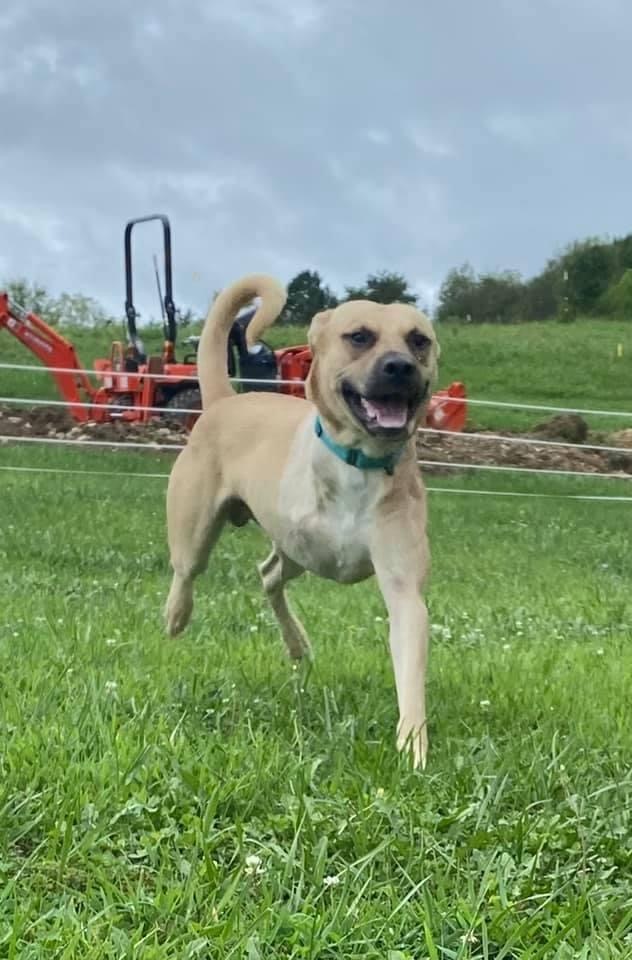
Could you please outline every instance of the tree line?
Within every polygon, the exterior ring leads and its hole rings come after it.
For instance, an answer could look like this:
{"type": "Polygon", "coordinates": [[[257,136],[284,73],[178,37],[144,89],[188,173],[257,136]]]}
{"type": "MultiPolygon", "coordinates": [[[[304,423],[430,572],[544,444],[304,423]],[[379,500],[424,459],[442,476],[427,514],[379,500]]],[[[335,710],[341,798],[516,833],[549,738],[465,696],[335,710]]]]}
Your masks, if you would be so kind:
{"type": "MultiPolygon", "coordinates": [[[[438,322],[511,323],[556,319],[570,321],[579,315],[632,317],[632,234],[612,240],[589,239],[571,244],[558,255],[549,259],[541,273],[526,280],[516,271],[476,273],[470,264],[466,264],[449,272],[440,288],[434,316],[438,322]]],[[[288,285],[288,301],[280,321],[306,325],[315,313],[345,300],[368,299],[383,303],[402,302],[417,304],[419,299],[411,290],[407,281],[401,274],[385,272],[369,276],[362,288],[347,287],[343,299],[339,300],[316,272],[306,270],[298,274],[288,285]]]]}
{"type": "Polygon", "coordinates": [[[527,280],[515,271],[476,274],[469,264],[449,272],[440,289],[435,316],[438,321],[467,321],[475,323],[515,323],[550,319],[571,320],[580,315],[632,317],[632,235],[610,241],[591,239],[571,244],[560,254],[550,259],[539,274],[527,280]]]}
{"type": "MultiPolygon", "coordinates": [[[[368,299],[383,303],[401,302],[416,304],[418,299],[401,274],[386,271],[368,276],[365,284],[357,287],[345,287],[345,296],[339,299],[323,281],[319,273],[313,270],[305,270],[298,273],[289,283],[287,289],[288,293],[286,305],[278,322],[295,325],[308,325],[315,313],[334,306],[345,300],[368,299]]],[[[105,326],[120,323],[120,319],[110,316],[94,299],[78,294],[63,293],[58,297],[51,296],[43,286],[19,278],[1,286],[17,304],[35,313],[51,325],[86,326],[105,326]]],[[[179,324],[188,326],[201,323],[204,318],[189,309],[179,311],[179,324]]]]}
{"type": "MultiPolygon", "coordinates": [[[[612,240],[589,239],[571,244],[559,254],[549,259],[541,273],[526,280],[516,271],[476,273],[470,264],[450,270],[440,288],[434,316],[438,322],[511,323],[555,319],[570,321],[578,315],[611,315],[632,319],[632,234],[612,240]]],[[[423,306],[403,275],[396,272],[384,271],[368,275],[363,286],[346,286],[341,298],[326,284],[318,271],[307,269],[299,272],[288,283],[287,303],[278,322],[305,327],[316,313],[349,300],[366,299],[385,304],[399,302],[423,306]]],[[[93,299],[80,295],[63,294],[54,299],[39,285],[16,279],[5,287],[15,300],[40,315],[49,323],[87,326],[108,325],[120,322],[109,316],[93,299]]],[[[198,324],[203,319],[190,310],[179,312],[182,325],[198,324]]]]}
{"type": "Polygon", "coordinates": [[[402,274],[386,271],[368,276],[364,285],[356,287],[347,285],[343,298],[338,298],[323,281],[319,273],[313,270],[303,270],[288,283],[286,304],[278,322],[294,325],[308,325],[315,314],[323,310],[337,306],[341,302],[366,299],[385,304],[396,302],[417,304],[419,298],[410,288],[408,282],[402,274]]]}

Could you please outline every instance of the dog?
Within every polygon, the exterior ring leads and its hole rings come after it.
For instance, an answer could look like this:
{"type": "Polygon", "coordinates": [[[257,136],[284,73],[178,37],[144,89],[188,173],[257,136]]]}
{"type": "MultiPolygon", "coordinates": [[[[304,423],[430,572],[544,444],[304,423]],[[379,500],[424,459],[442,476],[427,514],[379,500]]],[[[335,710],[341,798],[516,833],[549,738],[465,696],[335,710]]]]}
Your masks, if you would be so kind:
{"type": "Polygon", "coordinates": [[[206,569],[210,552],[226,523],[240,526],[253,519],[272,540],[272,552],[259,566],[260,577],[289,654],[294,659],[312,655],[307,634],[285,598],[285,585],[305,571],[349,585],[376,575],[388,613],[390,646],[399,708],[396,747],[412,754],[414,766],[425,766],[428,743],[425,691],[429,627],[427,609],[421,595],[430,560],[426,529],[426,496],[416,460],[415,433],[424,416],[436,380],[439,348],[432,324],[418,308],[400,303],[384,305],[369,301],[350,301],[314,315],[307,335],[313,358],[306,384],[306,399],[269,393],[234,393],[226,369],[227,338],[237,312],[258,297],[260,303],[247,331],[248,342],[253,345],[286,305],[286,289],[271,276],[250,274],[222,291],[209,309],[199,344],[198,368],[203,410],[170,473],[166,502],[169,551],[173,576],[165,610],[167,632],[173,637],[184,629],[192,613],[194,579],[206,569]]]}

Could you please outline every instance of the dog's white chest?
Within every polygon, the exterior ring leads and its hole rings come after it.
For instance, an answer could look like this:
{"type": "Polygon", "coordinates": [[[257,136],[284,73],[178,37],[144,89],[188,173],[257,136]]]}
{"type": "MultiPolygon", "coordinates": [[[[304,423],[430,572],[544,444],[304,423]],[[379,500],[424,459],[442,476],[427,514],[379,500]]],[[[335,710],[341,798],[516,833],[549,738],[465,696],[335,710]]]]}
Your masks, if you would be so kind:
{"type": "Polygon", "coordinates": [[[282,535],[277,542],[283,552],[303,568],[323,577],[341,582],[356,582],[370,576],[373,571],[370,553],[370,537],[375,515],[376,504],[382,492],[383,479],[374,472],[368,473],[339,462],[324,448],[316,448],[315,456],[308,457],[304,445],[300,443],[300,458],[292,458],[285,472],[280,491],[279,512],[283,518],[282,535]]]}
{"type": "Polygon", "coordinates": [[[317,575],[342,582],[353,582],[364,579],[372,573],[372,567],[369,550],[369,529],[366,514],[343,504],[333,503],[325,505],[321,502],[313,505],[311,510],[301,506],[291,510],[288,518],[289,522],[284,539],[284,550],[294,561],[317,575]]]}

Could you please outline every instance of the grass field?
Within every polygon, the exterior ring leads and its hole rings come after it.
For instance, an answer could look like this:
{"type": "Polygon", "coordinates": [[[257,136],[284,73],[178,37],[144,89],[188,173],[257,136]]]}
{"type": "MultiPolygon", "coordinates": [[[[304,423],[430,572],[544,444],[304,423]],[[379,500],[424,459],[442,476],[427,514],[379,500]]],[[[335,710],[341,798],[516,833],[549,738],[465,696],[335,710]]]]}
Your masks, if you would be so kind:
{"type": "MultiPolygon", "coordinates": [[[[3,472],[0,529],[0,957],[75,960],[227,958],[372,958],[386,960],[625,958],[632,956],[632,625],[630,504],[429,494],[434,567],[428,598],[433,626],[429,690],[431,752],[426,773],[411,772],[393,751],[396,711],[382,604],[373,582],[346,589],[305,577],[291,593],[311,633],[317,657],[311,673],[288,665],[258,586],[254,565],[267,548],[258,531],[248,528],[225,535],[199,588],[194,622],[177,642],[164,639],[160,616],[168,580],[163,519],[164,480],[3,472]]],[[[0,466],[165,473],[170,462],[157,456],[0,447],[0,466]]],[[[536,477],[519,481],[500,476],[495,489],[630,495],[626,483],[536,477]]],[[[431,479],[430,486],[490,486],[489,478],[431,479]]]]}
{"type": "MultiPolygon", "coordinates": [[[[127,478],[130,473],[167,473],[171,461],[156,455],[0,447],[0,481],[4,490],[0,537],[0,670],[0,958],[80,960],[214,958],[383,958],[387,960],[632,958],[632,726],[628,720],[632,691],[632,504],[456,495],[453,488],[630,496],[630,483],[482,474],[429,480],[433,573],[428,596],[434,630],[429,685],[431,755],[424,774],[409,770],[393,751],[396,712],[384,610],[374,583],[343,589],[305,576],[291,592],[316,648],[314,668],[294,670],[288,665],[254,570],[267,545],[256,529],[228,532],[199,586],[195,621],[176,643],[163,637],[161,611],[169,579],[163,518],[164,478],[127,478]],[[120,472],[120,476],[28,472],[32,469],[120,472]]],[[[589,417],[593,430],[632,426],[632,324],[580,320],[570,326],[442,327],[441,385],[461,378],[471,397],[584,408],[630,410],[630,421],[589,417]]],[[[58,398],[48,374],[0,371],[2,397],[58,398]]],[[[490,428],[528,428],[547,414],[472,406],[471,423],[490,428]]],[[[72,332],[82,362],[107,354],[114,330],[72,332]]],[[[32,356],[3,332],[2,360],[30,364],[32,356]]],[[[305,342],[305,330],[275,328],[268,339],[274,346],[305,342]]],[[[146,337],[149,349],[160,348],[156,331],[146,337]]]]}
{"type": "MultiPolygon", "coordinates": [[[[632,322],[605,320],[578,320],[575,324],[537,323],[514,326],[443,326],[438,329],[442,350],[440,385],[445,385],[453,380],[463,380],[472,398],[580,408],[630,411],[630,421],[599,417],[588,418],[591,429],[612,430],[632,424],[632,322]],[[617,344],[623,345],[623,357],[617,357],[617,344]]],[[[47,374],[0,371],[1,396],[57,398],[55,385],[47,374]]],[[[549,416],[543,413],[472,406],[469,419],[477,426],[495,428],[527,428],[549,416]]],[[[108,356],[112,337],[123,335],[120,330],[103,329],[95,331],[77,330],[68,335],[76,345],[81,361],[90,368],[96,356],[108,356]]],[[[25,364],[32,362],[32,355],[6,333],[1,333],[2,361],[25,364]]],[[[272,327],[267,336],[273,346],[305,343],[305,328],[272,327]]],[[[155,330],[147,332],[147,349],[160,350],[160,334],[155,330]]]]}

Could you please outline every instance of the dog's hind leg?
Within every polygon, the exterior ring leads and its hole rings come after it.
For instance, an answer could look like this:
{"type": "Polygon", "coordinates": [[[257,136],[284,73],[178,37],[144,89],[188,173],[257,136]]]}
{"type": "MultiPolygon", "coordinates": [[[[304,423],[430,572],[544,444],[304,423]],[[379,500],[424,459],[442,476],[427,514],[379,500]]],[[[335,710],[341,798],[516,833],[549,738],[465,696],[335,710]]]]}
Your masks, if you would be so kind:
{"type": "Polygon", "coordinates": [[[306,656],[311,657],[311,647],[303,626],[290,609],[285,593],[285,586],[287,582],[301,575],[303,570],[280,551],[276,549],[258,566],[264,590],[277,619],[289,656],[294,659],[300,659],[306,656]]]}
{"type": "MultiPolygon", "coordinates": [[[[224,504],[218,504],[216,492],[209,489],[209,478],[196,473],[189,473],[184,480],[170,484],[167,497],[167,518],[171,565],[173,570],[173,577],[165,609],[166,626],[169,634],[174,636],[184,630],[190,618],[193,607],[193,586],[195,578],[206,569],[210,552],[217,540],[228,517],[224,504]]],[[[175,467],[172,476],[176,476],[175,467]]]]}

